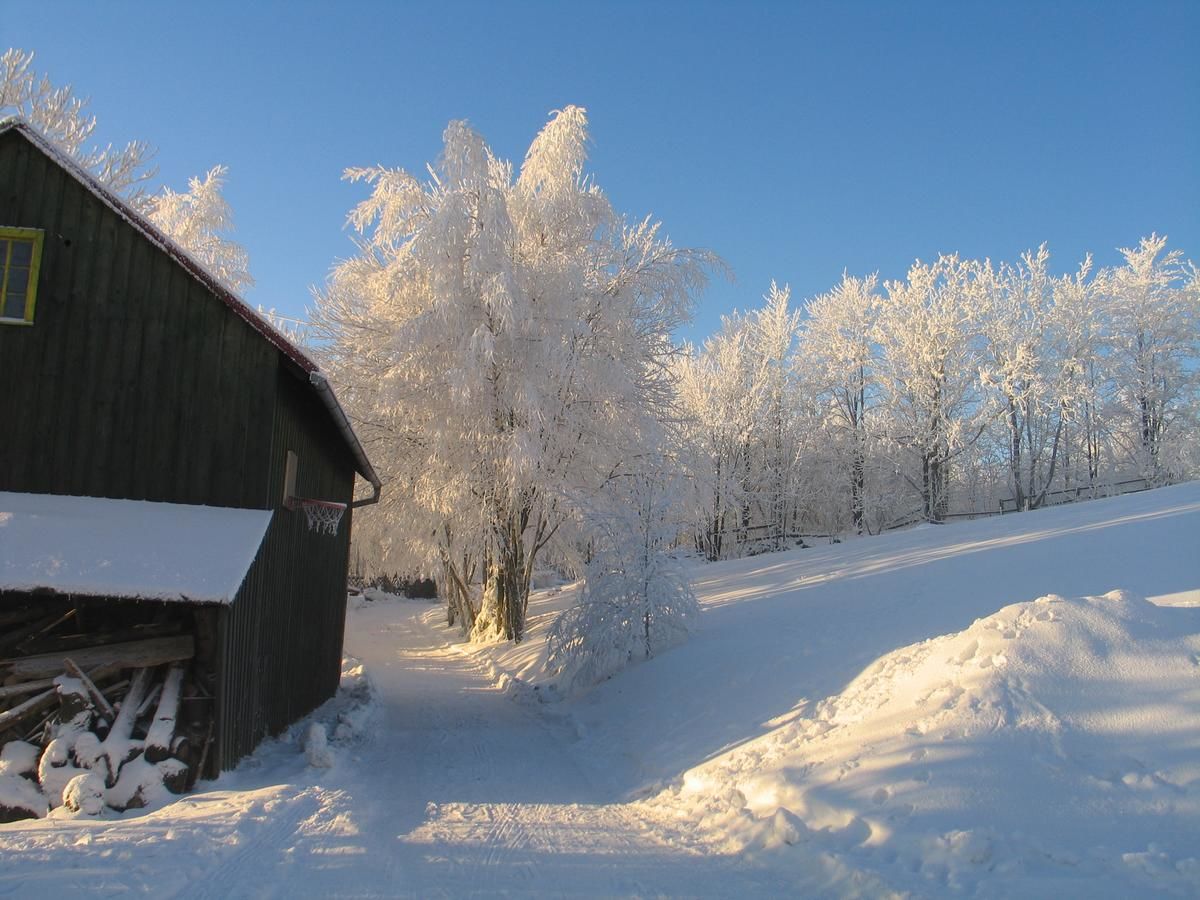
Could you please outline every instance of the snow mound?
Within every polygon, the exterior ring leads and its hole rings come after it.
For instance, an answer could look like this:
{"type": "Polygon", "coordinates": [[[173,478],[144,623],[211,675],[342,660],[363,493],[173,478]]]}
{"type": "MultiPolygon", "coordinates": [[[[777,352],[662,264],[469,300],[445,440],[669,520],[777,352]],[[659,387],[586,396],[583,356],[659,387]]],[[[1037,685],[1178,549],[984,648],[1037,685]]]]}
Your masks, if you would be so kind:
{"type": "Polygon", "coordinates": [[[1125,591],[1068,600],[1055,595],[1005,607],[964,630],[898,649],[877,660],[837,694],[821,702],[810,713],[689,772],[666,802],[690,807],[694,820],[706,817],[741,848],[771,851],[804,841],[850,856],[866,869],[883,869],[893,887],[915,878],[911,887],[972,890],[1001,876],[1008,890],[1046,892],[1058,877],[1077,877],[1079,865],[1102,880],[1134,890],[1149,886],[1190,894],[1200,891],[1200,851],[1194,843],[1194,825],[1200,815],[1200,609],[1161,608],[1125,591]],[[745,809],[727,799],[732,788],[745,797],[745,809]]]}
{"type": "Polygon", "coordinates": [[[333,755],[328,745],[325,727],[316,721],[309,724],[305,740],[304,749],[308,765],[315,768],[331,768],[334,763],[333,755]]]}

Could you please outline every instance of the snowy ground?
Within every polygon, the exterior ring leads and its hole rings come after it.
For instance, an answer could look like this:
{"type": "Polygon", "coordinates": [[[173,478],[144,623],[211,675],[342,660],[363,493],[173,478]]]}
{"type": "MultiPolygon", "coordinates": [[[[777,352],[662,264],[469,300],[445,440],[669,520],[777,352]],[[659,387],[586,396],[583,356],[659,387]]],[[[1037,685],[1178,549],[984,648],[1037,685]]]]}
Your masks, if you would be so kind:
{"type": "Polygon", "coordinates": [[[700,631],[689,643],[627,671],[578,698],[560,700],[539,669],[545,627],[574,592],[552,589],[538,594],[530,639],[519,647],[465,647],[440,624],[441,610],[410,600],[358,603],[350,615],[347,650],[365,663],[374,694],[351,666],[343,696],[316,717],[331,734],[330,768],[311,767],[296,738],[271,742],[237,771],[162,810],[95,821],[54,819],[0,826],[0,895],[27,896],[39,889],[188,896],[783,896],[1089,896],[1200,895],[1200,507],[1200,483],[1145,494],[695,568],[695,583],[705,610],[700,631]]]}

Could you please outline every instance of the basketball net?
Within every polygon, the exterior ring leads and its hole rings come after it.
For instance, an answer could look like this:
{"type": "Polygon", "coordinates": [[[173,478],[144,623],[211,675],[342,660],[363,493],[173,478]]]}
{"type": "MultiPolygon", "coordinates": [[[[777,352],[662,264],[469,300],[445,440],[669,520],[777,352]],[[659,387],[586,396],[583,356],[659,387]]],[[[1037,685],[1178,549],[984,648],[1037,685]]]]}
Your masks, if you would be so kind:
{"type": "Polygon", "coordinates": [[[308,529],[321,534],[336,535],[347,504],[337,502],[297,498],[295,502],[302,508],[306,516],[308,529]]]}

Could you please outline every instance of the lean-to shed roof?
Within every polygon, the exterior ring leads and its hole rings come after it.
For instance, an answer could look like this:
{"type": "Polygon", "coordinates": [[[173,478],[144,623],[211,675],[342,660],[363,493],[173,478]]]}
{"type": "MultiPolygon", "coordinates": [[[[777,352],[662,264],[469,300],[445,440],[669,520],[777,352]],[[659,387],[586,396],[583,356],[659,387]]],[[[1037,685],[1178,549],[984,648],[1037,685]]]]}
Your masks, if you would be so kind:
{"type": "Polygon", "coordinates": [[[59,495],[0,492],[0,591],[33,591],[60,594],[183,602],[231,604],[259,550],[272,517],[273,511],[59,495]]]}

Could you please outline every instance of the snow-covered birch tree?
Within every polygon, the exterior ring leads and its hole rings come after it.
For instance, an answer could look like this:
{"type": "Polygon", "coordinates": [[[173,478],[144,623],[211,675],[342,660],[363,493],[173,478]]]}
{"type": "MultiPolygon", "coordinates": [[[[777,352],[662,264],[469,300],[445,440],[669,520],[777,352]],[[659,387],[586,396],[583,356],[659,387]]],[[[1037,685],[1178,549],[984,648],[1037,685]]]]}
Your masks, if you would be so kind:
{"type": "Polygon", "coordinates": [[[588,687],[638,659],[645,659],[685,639],[700,611],[682,563],[668,552],[682,524],[675,517],[678,511],[679,475],[667,469],[642,466],[640,470],[609,480],[588,520],[593,524],[593,556],[586,568],[581,602],[558,616],[548,635],[547,668],[561,677],[568,687],[588,687]]]}
{"type": "Polygon", "coordinates": [[[1184,264],[1181,250],[1166,251],[1167,237],[1154,234],[1140,240],[1137,248],[1121,248],[1126,265],[1102,273],[1102,290],[1107,296],[1112,319],[1114,373],[1122,406],[1132,424],[1130,449],[1142,476],[1156,484],[1171,474],[1164,470],[1163,447],[1173,431],[1191,422],[1184,418],[1194,416],[1196,395],[1200,382],[1195,360],[1200,356],[1200,298],[1195,267],[1184,264]]]}
{"type": "Polygon", "coordinates": [[[696,501],[696,526],[699,548],[711,561],[737,555],[745,542],[755,496],[754,449],[765,392],[760,369],[752,350],[750,317],[736,312],[722,318],[722,328],[681,362],[678,383],[680,405],[685,421],[685,455],[696,501]]]}
{"type": "Polygon", "coordinates": [[[168,188],[148,199],[148,217],[152,223],[192,255],[214,275],[234,291],[254,285],[248,266],[248,255],[242,246],[226,235],[234,229],[232,211],[222,192],[228,169],[224,166],[215,166],[202,178],[190,178],[188,191],[181,194],[168,188]]]}
{"type": "Polygon", "coordinates": [[[1054,317],[1052,280],[1048,272],[1049,251],[1044,243],[1037,251],[1026,251],[1017,264],[1002,264],[997,271],[985,262],[978,273],[987,303],[982,311],[983,357],[982,381],[1005,432],[1004,447],[1009,469],[1009,482],[1018,510],[1040,507],[1055,478],[1064,425],[1064,403],[1050,331],[1054,317]]]}
{"type": "Polygon", "coordinates": [[[402,170],[381,167],[347,170],[347,179],[368,185],[372,194],[350,213],[360,252],[335,268],[315,309],[314,336],[325,341],[326,361],[390,489],[376,515],[361,521],[390,562],[441,568],[444,590],[457,593],[456,607],[473,619],[475,632],[522,638],[533,567],[559,531],[579,522],[580,498],[593,496],[629,458],[643,451],[641,422],[666,414],[674,400],[671,330],[685,320],[712,258],[703,252],[674,248],[651,220],[627,224],[585,170],[588,125],[583,108],[568,107],[554,115],[532,144],[519,171],[497,156],[465,122],[452,122],[445,131],[443,155],[424,182],[402,170]]]}
{"type": "Polygon", "coordinates": [[[0,58],[0,116],[19,115],[117,194],[122,195],[132,206],[144,212],[148,198],[145,183],[156,175],[149,163],[154,151],[146,142],[134,141],[119,149],[92,143],[97,121],[88,111],[89,99],[77,95],[71,85],[55,87],[45,75],[38,75],[33,68],[34,53],[11,47],[0,58]]]}
{"type": "Polygon", "coordinates": [[[790,308],[790,288],[772,282],[763,307],[749,317],[749,350],[757,372],[754,380],[760,400],[756,421],[761,457],[761,471],[757,480],[760,504],[767,529],[766,541],[773,550],[781,550],[786,545],[790,512],[794,499],[797,452],[793,436],[795,377],[793,359],[801,312],[790,308]]]}
{"type": "Polygon", "coordinates": [[[1095,281],[1091,276],[1093,261],[1089,253],[1073,275],[1060,276],[1054,280],[1052,288],[1054,298],[1048,322],[1052,357],[1056,368],[1055,391],[1063,406],[1063,481],[1065,487],[1095,486],[1100,476],[1106,426],[1103,413],[1107,395],[1106,359],[1111,325],[1095,281]]]}
{"type": "Polygon", "coordinates": [[[917,472],[911,475],[907,459],[898,459],[897,472],[914,488],[921,499],[922,516],[930,521],[940,521],[949,509],[950,466],[954,459],[973,445],[984,429],[978,398],[979,374],[979,283],[980,263],[942,255],[934,264],[914,263],[904,281],[886,283],[887,299],[881,305],[872,340],[880,349],[880,386],[887,409],[890,440],[902,456],[915,460],[917,472]]]}
{"type": "Polygon", "coordinates": [[[808,301],[797,362],[802,371],[801,378],[820,401],[825,429],[833,439],[835,452],[844,457],[841,466],[849,492],[852,526],[857,533],[863,533],[865,517],[866,467],[868,441],[868,416],[877,394],[874,349],[872,333],[880,302],[877,274],[858,279],[845,273],[837,287],[808,301]]]}

